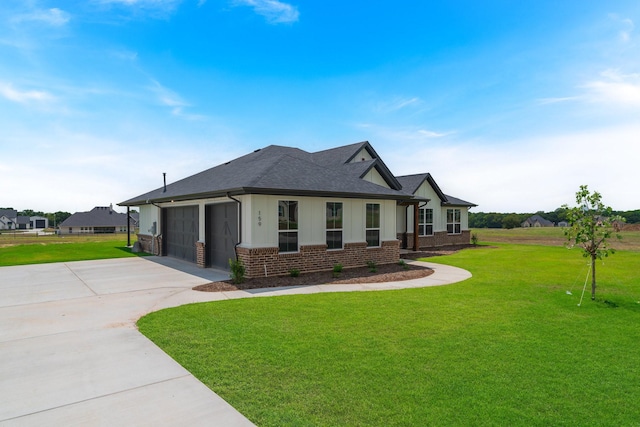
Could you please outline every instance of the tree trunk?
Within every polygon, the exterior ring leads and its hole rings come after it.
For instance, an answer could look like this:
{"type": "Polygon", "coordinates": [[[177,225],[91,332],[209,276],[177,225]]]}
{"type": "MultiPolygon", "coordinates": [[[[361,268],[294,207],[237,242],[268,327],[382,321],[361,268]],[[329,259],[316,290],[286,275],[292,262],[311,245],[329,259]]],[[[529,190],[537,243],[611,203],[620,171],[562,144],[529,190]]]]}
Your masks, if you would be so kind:
{"type": "Polygon", "coordinates": [[[591,263],[592,279],[591,294],[592,292],[591,299],[595,301],[596,289],[596,256],[592,254],[591,259],[591,263]]]}

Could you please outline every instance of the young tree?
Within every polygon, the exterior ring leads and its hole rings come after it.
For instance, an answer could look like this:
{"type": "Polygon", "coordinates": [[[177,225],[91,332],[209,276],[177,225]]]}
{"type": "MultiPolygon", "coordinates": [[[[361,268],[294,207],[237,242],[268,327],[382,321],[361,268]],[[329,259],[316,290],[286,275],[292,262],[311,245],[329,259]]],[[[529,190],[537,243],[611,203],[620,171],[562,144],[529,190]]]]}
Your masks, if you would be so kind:
{"type": "Polygon", "coordinates": [[[597,192],[590,193],[587,185],[581,185],[579,190],[576,194],[576,207],[562,206],[566,210],[569,227],[564,229],[564,233],[567,238],[569,247],[578,246],[582,248],[584,257],[589,257],[591,261],[591,277],[592,281],[591,294],[591,299],[595,300],[596,286],[596,259],[602,259],[615,252],[608,244],[608,239],[614,236],[620,239],[617,226],[625,220],[621,217],[613,215],[611,208],[604,205],[601,200],[601,195],[597,192]]]}

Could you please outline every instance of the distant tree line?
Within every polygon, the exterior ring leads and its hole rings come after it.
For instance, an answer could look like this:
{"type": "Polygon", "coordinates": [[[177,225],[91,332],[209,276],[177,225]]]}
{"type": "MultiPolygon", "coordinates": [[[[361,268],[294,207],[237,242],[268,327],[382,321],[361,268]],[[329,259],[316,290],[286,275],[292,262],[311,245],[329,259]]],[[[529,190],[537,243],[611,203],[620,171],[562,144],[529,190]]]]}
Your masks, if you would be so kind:
{"type": "MultiPolygon", "coordinates": [[[[550,212],[539,211],[534,213],[498,213],[492,212],[488,213],[482,212],[469,212],[469,228],[504,228],[508,229],[520,227],[525,220],[535,214],[539,215],[545,219],[550,221],[557,225],[559,222],[567,220],[567,209],[563,208],[559,208],[550,212]]],[[[613,211],[613,215],[618,215],[624,218],[628,224],[640,223],[640,210],[635,210],[631,211],[613,211]]]]}

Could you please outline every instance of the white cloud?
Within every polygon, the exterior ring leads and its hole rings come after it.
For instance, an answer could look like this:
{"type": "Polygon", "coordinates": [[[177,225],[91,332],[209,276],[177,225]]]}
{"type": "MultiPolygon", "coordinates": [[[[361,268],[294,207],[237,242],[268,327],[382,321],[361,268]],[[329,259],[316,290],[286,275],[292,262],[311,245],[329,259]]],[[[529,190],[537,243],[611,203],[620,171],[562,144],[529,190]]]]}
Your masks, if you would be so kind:
{"type": "Polygon", "coordinates": [[[267,21],[274,24],[298,22],[299,18],[299,13],[296,7],[286,3],[281,2],[277,0],[235,0],[234,5],[242,5],[252,7],[256,13],[266,18],[267,21]]]}
{"type": "Polygon", "coordinates": [[[68,23],[71,18],[70,14],[58,8],[45,9],[47,10],[40,9],[34,10],[28,13],[19,15],[12,19],[15,22],[21,22],[30,21],[41,22],[49,25],[58,27],[63,26],[68,23]]]}
{"type": "Polygon", "coordinates": [[[591,102],[611,104],[618,106],[640,106],[640,74],[623,74],[616,70],[609,69],[601,73],[601,79],[588,82],[583,87],[587,90],[586,99],[591,102]]]}
{"type": "Polygon", "coordinates": [[[378,137],[388,141],[406,141],[412,144],[420,144],[429,142],[429,140],[436,138],[441,138],[456,133],[453,131],[445,132],[441,132],[420,128],[394,128],[365,123],[355,125],[359,128],[378,137]]]}
{"type": "MultiPolygon", "coordinates": [[[[2,134],[4,156],[0,156],[0,171],[21,185],[3,186],[2,203],[20,209],[30,209],[54,212],[59,210],[72,212],[89,210],[94,207],[117,203],[162,186],[162,172],[167,172],[168,183],[240,156],[239,145],[220,137],[223,142],[214,149],[204,151],[195,144],[193,137],[186,137],[182,140],[151,131],[143,138],[135,137],[110,137],[60,128],[50,128],[45,131],[41,129],[21,130],[2,134]],[[24,147],[36,147],[38,155],[24,156],[24,147]],[[133,168],[131,159],[138,159],[133,168]]],[[[211,144],[208,138],[200,144],[210,148],[211,144]]]]}
{"type": "Polygon", "coordinates": [[[397,97],[389,101],[378,102],[374,109],[376,112],[383,113],[390,113],[409,107],[414,107],[418,106],[422,104],[422,100],[417,97],[412,97],[408,98],[404,97],[397,97]]]}
{"type": "Polygon", "coordinates": [[[21,91],[13,88],[12,84],[2,83],[0,81],[0,96],[1,96],[11,101],[21,103],[28,103],[32,101],[41,102],[49,101],[53,99],[53,96],[47,92],[43,91],[33,90],[25,90],[21,91]]]}
{"type": "Polygon", "coordinates": [[[605,203],[615,209],[624,210],[638,209],[640,201],[640,188],[632,183],[640,181],[640,172],[636,163],[640,156],[640,146],[637,142],[640,128],[639,124],[603,129],[587,132],[566,133],[553,136],[543,135],[491,145],[485,141],[463,141],[452,138],[428,139],[421,140],[412,135],[402,139],[403,132],[389,132],[375,135],[371,140],[379,153],[394,174],[401,175],[430,172],[445,193],[478,204],[474,211],[521,212],[552,211],[565,203],[571,204],[580,185],[585,184],[601,193],[605,203]]]}
{"type": "Polygon", "coordinates": [[[610,14],[609,17],[614,21],[619,24],[620,30],[619,28],[618,35],[619,39],[624,43],[630,42],[632,38],[632,34],[635,28],[634,23],[631,19],[627,18],[622,18],[615,14],[610,14]]]}
{"type": "Polygon", "coordinates": [[[201,120],[206,117],[200,115],[187,113],[184,111],[185,107],[191,106],[181,98],[178,94],[163,86],[155,80],[152,80],[151,90],[155,93],[160,104],[171,108],[171,113],[176,116],[189,120],[201,120]]]}

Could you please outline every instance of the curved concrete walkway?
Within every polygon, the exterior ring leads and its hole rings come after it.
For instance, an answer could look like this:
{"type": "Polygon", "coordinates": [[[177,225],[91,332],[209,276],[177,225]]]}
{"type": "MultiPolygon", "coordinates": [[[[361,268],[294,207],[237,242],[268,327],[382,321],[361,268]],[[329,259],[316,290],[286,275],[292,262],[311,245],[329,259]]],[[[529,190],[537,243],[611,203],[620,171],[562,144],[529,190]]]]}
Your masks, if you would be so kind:
{"type": "Polygon", "coordinates": [[[201,268],[169,258],[148,257],[4,267],[0,268],[0,425],[23,426],[90,426],[249,426],[254,425],[136,330],[135,322],[149,312],[190,303],[227,299],[325,292],[380,290],[444,285],[468,279],[472,275],[463,269],[432,263],[422,263],[436,270],[433,275],[409,281],[358,285],[325,285],[210,293],[191,291],[194,286],[228,278],[228,272],[201,268]]]}

